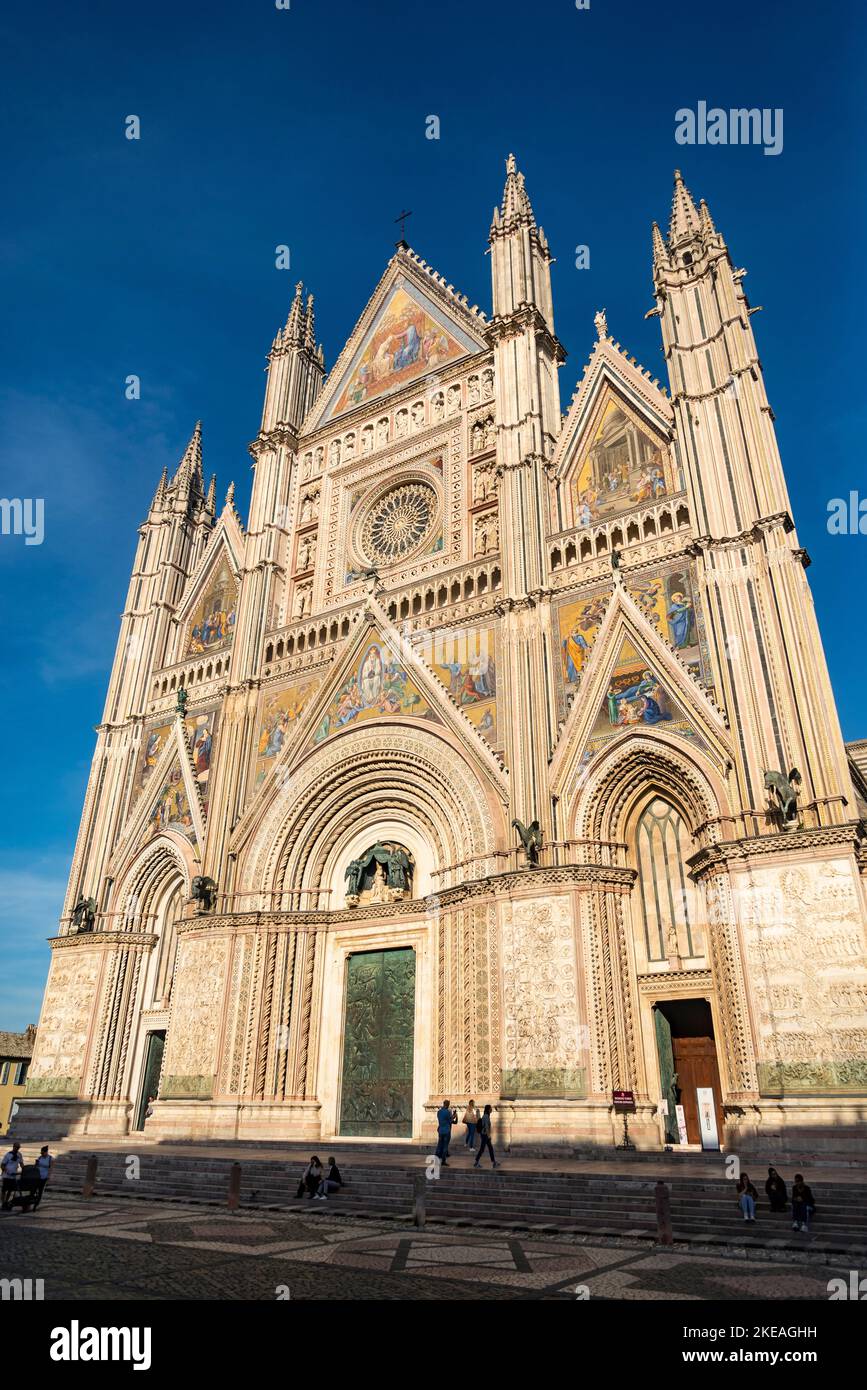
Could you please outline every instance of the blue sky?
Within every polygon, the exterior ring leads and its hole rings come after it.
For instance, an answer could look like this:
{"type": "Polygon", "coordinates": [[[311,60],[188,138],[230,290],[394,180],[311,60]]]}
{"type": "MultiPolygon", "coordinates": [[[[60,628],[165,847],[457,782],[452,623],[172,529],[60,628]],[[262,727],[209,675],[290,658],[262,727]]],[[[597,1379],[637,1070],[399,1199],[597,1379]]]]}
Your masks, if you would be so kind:
{"type": "Polygon", "coordinates": [[[60,908],[137,533],[162,466],[176,462],[198,417],[204,421],[205,471],[236,482],[242,515],[250,493],[249,441],[259,428],[265,355],[299,278],[316,294],[318,330],[332,363],[393,251],[396,214],[409,207],[408,240],[473,302],[491,307],[486,238],[509,150],[514,150],[553,251],[556,328],[569,354],[560,382],[565,407],[593,341],[593,311],[606,305],[611,333],[655,375],[663,373],[658,324],[642,317],[651,304],[650,220],[667,224],[673,168],[679,164],[695,197],[705,196],[762,313],[753,318],[800,535],[815,562],[809,571],[846,738],[867,735],[864,644],[854,606],[867,572],[867,538],[827,535],[827,501],[866,486],[862,332],[864,297],[864,7],[732,1],[716,8],[607,0],[491,4],[293,0],[288,11],[268,1],[69,5],[50,2],[7,8],[1,122],[6,164],[3,246],[5,330],[0,347],[1,495],[45,498],[44,544],[0,536],[5,658],[0,683],[7,780],[0,874],[4,967],[0,983],[0,1029],[36,1020],[51,934],[60,908]],[[784,109],[784,152],[769,158],[759,148],[675,145],[675,111],[698,103],[784,109]],[[275,269],[275,246],[290,246],[291,271],[275,269]],[[141,400],[125,400],[124,380],[141,377],[141,400]],[[140,116],[141,140],[125,139],[126,116],[140,116]],[[590,246],[590,269],[575,269],[576,245],[590,246]],[[440,116],[441,139],[424,138],[428,115],[440,116]]]}

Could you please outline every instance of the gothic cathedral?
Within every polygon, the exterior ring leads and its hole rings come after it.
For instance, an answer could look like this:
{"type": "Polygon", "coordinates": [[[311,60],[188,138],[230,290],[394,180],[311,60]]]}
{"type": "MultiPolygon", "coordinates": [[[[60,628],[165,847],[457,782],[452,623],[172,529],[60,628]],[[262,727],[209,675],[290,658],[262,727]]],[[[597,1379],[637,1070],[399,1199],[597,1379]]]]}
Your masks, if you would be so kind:
{"type": "Polygon", "coordinates": [[[712,1141],[780,1154],[798,1144],[837,1152],[863,1145],[867,1076],[866,745],[844,747],[775,437],[743,281],[704,200],[697,207],[677,172],[668,237],[653,224],[653,285],[670,385],[664,389],[613,340],[601,310],[592,351],[565,414],[557,381],[565,355],[555,331],[548,245],[513,157],[491,227],[492,315],[486,317],[402,240],[329,374],[301,286],[271,349],[248,521],[204,483],[198,424],[173,477],[163,474],[143,522],[107,696],[17,1134],[215,1138],[430,1140],[441,1099],[494,1103],[500,1143],[611,1147],[622,1133],[613,1093],[631,1092],[630,1137],[643,1149],[712,1141]]]}

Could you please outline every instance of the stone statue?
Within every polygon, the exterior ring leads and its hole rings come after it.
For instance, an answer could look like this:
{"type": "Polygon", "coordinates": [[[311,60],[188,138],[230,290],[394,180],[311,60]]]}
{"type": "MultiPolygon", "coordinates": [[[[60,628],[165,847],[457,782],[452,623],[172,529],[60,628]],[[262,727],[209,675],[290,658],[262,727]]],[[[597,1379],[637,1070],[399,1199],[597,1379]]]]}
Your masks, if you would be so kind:
{"type": "Polygon", "coordinates": [[[184,687],[180,686],[177,691],[176,700],[176,712],[183,718],[185,714],[188,701],[188,696],[184,687]]]}
{"type": "Polygon", "coordinates": [[[609,338],[606,310],[603,308],[594,315],[594,324],[600,341],[609,338]]]}
{"type": "Polygon", "coordinates": [[[542,835],[539,820],[533,820],[528,827],[516,817],[512,823],[513,828],[517,830],[523,846],[528,864],[538,865],[539,859],[539,852],[542,842],[542,835]]]}
{"type": "Polygon", "coordinates": [[[764,785],[766,790],[776,793],[777,807],[780,813],[785,827],[790,828],[797,823],[797,800],[800,790],[802,779],[797,768],[792,768],[786,776],[778,771],[764,771],[764,785]]]}
{"type": "Polygon", "coordinates": [[[198,903],[202,911],[207,912],[211,911],[215,904],[218,886],[215,880],[207,876],[197,876],[192,879],[191,892],[191,899],[198,903]]]}
{"type": "Polygon", "coordinates": [[[347,881],[346,894],[348,898],[357,898],[361,891],[361,886],[368,859],[361,857],[350,861],[344,876],[347,881]]]}
{"type": "Polygon", "coordinates": [[[82,893],[72,911],[71,917],[79,932],[89,932],[94,930],[95,918],[98,908],[97,901],[91,897],[85,898],[82,893]]]}
{"type": "Polygon", "coordinates": [[[386,851],[387,881],[388,887],[404,891],[409,887],[409,880],[410,862],[408,856],[402,848],[398,848],[392,851],[386,851]]]}
{"type": "Polygon", "coordinates": [[[611,552],[610,556],[611,568],[615,571],[619,570],[621,565],[621,552],[615,548],[611,552]]]}

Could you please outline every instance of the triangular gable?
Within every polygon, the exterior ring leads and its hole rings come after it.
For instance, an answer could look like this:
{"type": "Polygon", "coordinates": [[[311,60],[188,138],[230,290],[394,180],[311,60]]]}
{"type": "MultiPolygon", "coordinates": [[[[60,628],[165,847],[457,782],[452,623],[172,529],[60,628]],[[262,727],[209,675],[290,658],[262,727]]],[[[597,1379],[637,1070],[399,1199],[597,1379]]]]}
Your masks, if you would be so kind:
{"type": "Polygon", "coordinates": [[[199,851],[205,842],[205,809],[201,788],[193,769],[191,747],[181,716],[177,715],[148,777],[146,787],[135,803],[122,836],[112,856],[111,865],[117,867],[125,862],[130,852],[148,843],[161,833],[179,835],[199,851]]]}
{"type": "Polygon", "coordinates": [[[186,586],[174,618],[181,630],[176,659],[218,651],[232,644],[240,583],[241,557],[243,553],[243,538],[237,516],[231,503],[227,503],[202,555],[186,586]]]}
{"type": "MultiPolygon", "coordinates": [[[[694,675],[702,670],[698,611],[694,595],[691,565],[674,561],[657,568],[627,574],[623,585],[642,613],[694,675]]],[[[576,687],[589,660],[591,650],[608,609],[613,591],[610,581],[607,587],[596,587],[572,596],[567,595],[555,607],[559,643],[562,685],[567,693],[576,687]]]]}
{"type": "Polygon", "coordinates": [[[657,500],[665,494],[679,489],[668,447],[673,423],[671,404],[657,383],[607,338],[596,344],[561,430],[553,461],[553,471],[561,485],[566,525],[589,524],[657,500]]]}
{"type": "MultiPolygon", "coordinates": [[[[184,721],[185,738],[192,764],[194,778],[197,784],[204,814],[207,815],[212,755],[219,713],[218,706],[208,710],[186,714],[184,721]]],[[[166,745],[173,742],[176,717],[173,713],[158,723],[147,726],[143,731],[141,752],[137,763],[131,801],[134,807],[146,788],[151,788],[158,763],[166,745]]]]}
{"type": "Polygon", "coordinates": [[[356,407],[383,399],[427,374],[442,369],[486,348],[483,316],[466,305],[466,300],[411,252],[402,249],[392,259],[328,377],[312,411],[304,423],[305,433],[356,407]]]}
{"type": "Polygon", "coordinates": [[[413,723],[450,727],[458,735],[470,760],[507,796],[507,773],[471,714],[455,703],[418,651],[404,641],[376,600],[372,597],[335,667],[296,716],[293,735],[267,769],[256,795],[236,828],[233,844],[242,842],[301,761],[320,747],[369,722],[403,720],[413,723]]]}
{"type": "Polygon", "coordinates": [[[322,683],[323,671],[293,677],[288,684],[264,688],[259,699],[256,727],[256,742],[254,751],[252,773],[249,785],[248,800],[259,791],[278,760],[297,738],[302,713],[322,683]]]}
{"type": "Polygon", "coordinates": [[[714,703],[640,610],[628,592],[618,583],[586,664],[580,675],[573,703],[551,762],[552,789],[559,791],[578,760],[585,765],[610,744],[635,732],[671,737],[702,752],[720,770],[730,759],[730,747],[724,718],[714,703]]]}

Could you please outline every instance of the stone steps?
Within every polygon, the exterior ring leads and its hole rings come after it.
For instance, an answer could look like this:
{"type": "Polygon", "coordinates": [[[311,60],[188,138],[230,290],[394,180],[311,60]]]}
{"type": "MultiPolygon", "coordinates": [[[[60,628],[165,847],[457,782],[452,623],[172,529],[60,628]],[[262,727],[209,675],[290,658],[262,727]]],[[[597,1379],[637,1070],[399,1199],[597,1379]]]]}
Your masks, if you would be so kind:
{"type": "MultiPolygon", "coordinates": [[[[425,1186],[427,1220],[475,1228],[498,1227],[656,1236],[655,1180],[614,1174],[542,1173],[483,1168],[476,1172],[456,1164],[425,1186]]],[[[340,1212],[362,1216],[407,1219],[411,1213],[415,1181],[424,1167],[418,1159],[407,1166],[361,1164],[339,1155],[348,1183],[328,1205],[294,1197],[303,1163],[261,1160],[242,1162],[241,1207],[340,1212]]],[[[670,1181],[672,1225],[678,1239],[808,1243],[802,1234],[792,1232],[789,1213],[771,1214],[760,1200],[755,1226],[745,1223],[723,1178],[704,1175],[670,1181]]],[[[125,1154],[110,1151],[99,1154],[97,1190],[100,1196],[127,1196],[225,1204],[231,1159],[148,1152],[140,1154],[141,1174],[135,1181],[127,1180],[125,1154]]],[[[813,1236],[846,1248],[867,1242],[867,1186],[848,1185],[837,1193],[822,1186],[820,1217],[813,1236]]],[[[73,1150],[61,1156],[51,1182],[59,1191],[80,1192],[89,1154],[73,1150]]]]}

